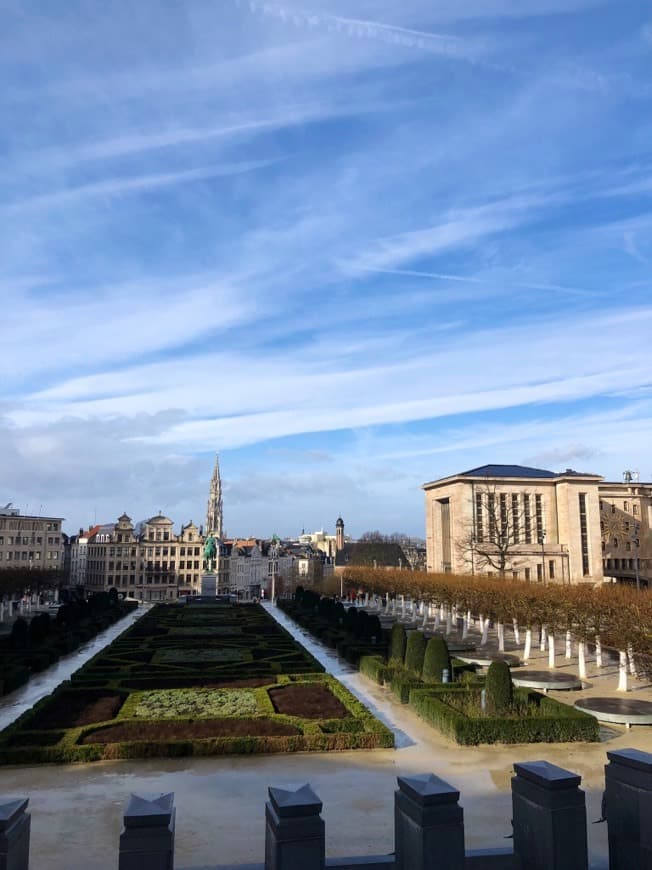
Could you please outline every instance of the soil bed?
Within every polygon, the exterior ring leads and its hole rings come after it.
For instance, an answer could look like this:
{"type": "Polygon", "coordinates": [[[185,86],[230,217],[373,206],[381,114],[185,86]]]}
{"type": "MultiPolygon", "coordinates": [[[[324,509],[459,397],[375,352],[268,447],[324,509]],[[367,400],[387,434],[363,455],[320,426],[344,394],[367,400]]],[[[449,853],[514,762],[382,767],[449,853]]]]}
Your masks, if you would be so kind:
{"type": "Polygon", "coordinates": [[[310,719],[326,719],[345,718],[351,715],[346,708],[332,693],[327,687],[317,683],[303,684],[302,683],[271,689],[269,695],[277,713],[295,716],[310,719]]]}
{"type": "Polygon", "coordinates": [[[119,711],[124,701],[124,697],[118,694],[87,692],[64,693],[56,697],[38,717],[29,725],[31,729],[73,728],[113,719],[119,711]]]}
{"type": "Polygon", "coordinates": [[[85,736],[82,742],[86,744],[95,743],[114,743],[137,740],[142,741],[152,741],[237,736],[281,736],[298,735],[302,733],[299,729],[291,725],[266,719],[231,719],[226,718],[217,720],[187,721],[147,723],[139,722],[125,722],[101,729],[85,736]]]}

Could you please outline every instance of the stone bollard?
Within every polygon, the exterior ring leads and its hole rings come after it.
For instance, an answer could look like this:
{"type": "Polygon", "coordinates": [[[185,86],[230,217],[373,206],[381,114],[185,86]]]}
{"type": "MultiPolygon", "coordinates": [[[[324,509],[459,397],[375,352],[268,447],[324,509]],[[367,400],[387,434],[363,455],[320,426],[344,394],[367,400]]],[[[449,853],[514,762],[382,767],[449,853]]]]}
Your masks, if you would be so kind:
{"type": "Polygon", "coordinates": [[[464,870],[465,860],[463,810],[458,803],[460,792],[432,773],[409,777],[398,777],[398,789],[395,793],[395,838],[396,870],[464,870]]]}
{"type": "Polygon", "coordinates": [[[652,755],[635,749],[606,752],[609,762],[605,767],[606,803],[606,815],[608,827],[609,863],[611,870],[648,870],[652,865],[652,755]]]}
{"type": "Polygon", "coordinates": [[[308,783],[295,790],[288,790],[270,787],[268,791],[270,800],[266,803],[265,870],[325,870],[325,826],[320,814],[323,804],[308,783]]]}
{"type": "Polygon", "coordinates": [[[579,787],[581,777],[545,761],[514,764],[516,775],[512,780],[512,794],[514,849],[514,865],[517,870],[585,870],[588,866],[587,833],[585,794],[579,787]]]}
{"type": "Polygon", "coordinates": [[[29,860],[30,832],[31,817],[29,813],[25,812],[29,799],[18,799],[8,800],[0,797],[0,870],[28,870],[29,860]]]}
{"type": "Polygon", "coordinates": [[[119,870],[174,870],[175,811],[174,804],[174,793],[139,795],[131,794],[124,815],[124,827],[120,836],[119,870]]]}

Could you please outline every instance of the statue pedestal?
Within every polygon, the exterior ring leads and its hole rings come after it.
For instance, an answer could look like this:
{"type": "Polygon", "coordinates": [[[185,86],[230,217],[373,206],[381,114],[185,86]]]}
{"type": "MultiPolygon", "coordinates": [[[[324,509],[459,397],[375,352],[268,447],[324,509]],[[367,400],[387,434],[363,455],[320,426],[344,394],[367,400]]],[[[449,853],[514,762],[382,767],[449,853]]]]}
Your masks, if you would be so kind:
{"type": "Polygon", "coordinates": [[[217,593],[217,573],[205,573],[201,575],[201,597],[216,597],[217,593]]]}

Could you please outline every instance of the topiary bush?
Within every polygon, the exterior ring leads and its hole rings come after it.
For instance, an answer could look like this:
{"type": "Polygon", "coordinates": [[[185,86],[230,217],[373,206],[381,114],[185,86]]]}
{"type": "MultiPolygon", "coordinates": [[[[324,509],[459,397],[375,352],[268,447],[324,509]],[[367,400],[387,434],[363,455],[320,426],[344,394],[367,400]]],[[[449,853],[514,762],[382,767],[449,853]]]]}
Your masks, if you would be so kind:
{"type": "Polygon", "coordinates": [[[27,621],[22,617],[18,617],[14,623],[10,635],[10,647],[14,650],[19,650],[27,648],[29,641],[29,630],[27,621]]]}
{"type": "Polygon", "coordinates": [[[491,664],[488,669],[485,687],[486,691],[486,704],[489,712],[499,715],[507,712],[512,708],[514,696],[511,674],[507,662],[496,661],[491,664]]]}
{"type": "Polygon", "coordinates": [[[452,672],[450,656],[446,641],[442,636],[435,636],[429,639],[426,648],[422,672],[422,677],[425,682],[432,683],[443,683],[442,675],[444,670],[448,670],[449,678],[452,682],[452,672]]]}
{"type": "Polygon", "coordinates": [[[407,638],[404,626],[399,623],[394,623],[391,630],[390,639],[389,657],[390,661],[397,662],[402,664],[404,660],[406,648],[407,638]]]}
{"type": "Polygon", "coordinates": [[[369,617],[365,626],[366,636],[370,639],[374,639],[379,643],[382,639],[382,626],[377,615],[374,614],[369,617]]]}
{"type": "Polygon", "coordinates": [[[421,676],[423,666],[426,647],[426,640],[422,631],[413,631],[408,635],[404,662],[405,669],[417,676],[421,676]]]}

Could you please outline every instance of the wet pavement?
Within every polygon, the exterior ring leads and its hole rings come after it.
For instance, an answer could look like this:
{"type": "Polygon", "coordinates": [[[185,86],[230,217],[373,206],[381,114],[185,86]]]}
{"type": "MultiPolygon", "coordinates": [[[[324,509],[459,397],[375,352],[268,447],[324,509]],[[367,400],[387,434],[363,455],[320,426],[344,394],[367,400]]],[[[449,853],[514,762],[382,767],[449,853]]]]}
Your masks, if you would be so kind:
{"type": "Polygon", "coordinates": [[[652,737],[649,728],[605,730],[609,743],[460,747],[435,732],[406,707],[396,703],[389,691],[367,680],[274,608],[267,606],[274,616],[327,667],[395,731],[399,749],[238,757],[109,762],[81,765],[0,768],[0,796],[29,796],[32,815],[32,867],[39,870],[107,870],[116,866],[122,812],[130,793],[174,791],[177,810],[176,866],[187,869],[264,860],[264,808],[268,786],[290,787],[309,782],[323,801],[328,856],[390,853],[393,849],[393,797],[397,776],[433,772],[460,788],[464,810],[467,848],[509,846],[511,810],[510,782],[514,762],[544,759],[581,774],[587,793],[591,870],[607,868],[606,824],[589,824],[599,818],[607,750],[631,747],[652,751],[652,737]]]}
{"type": "Polygon", "coordinates": [[[71,653],[62,657],[49,668],[34,675],[26,684],[10,694],[0,697],[0,730],[5,728],[40,700],[48,695],[62,682],[66,680],[88,660],[111,642],[124,631],[146,611],[142,607],[134,611],[71,653]]]}

